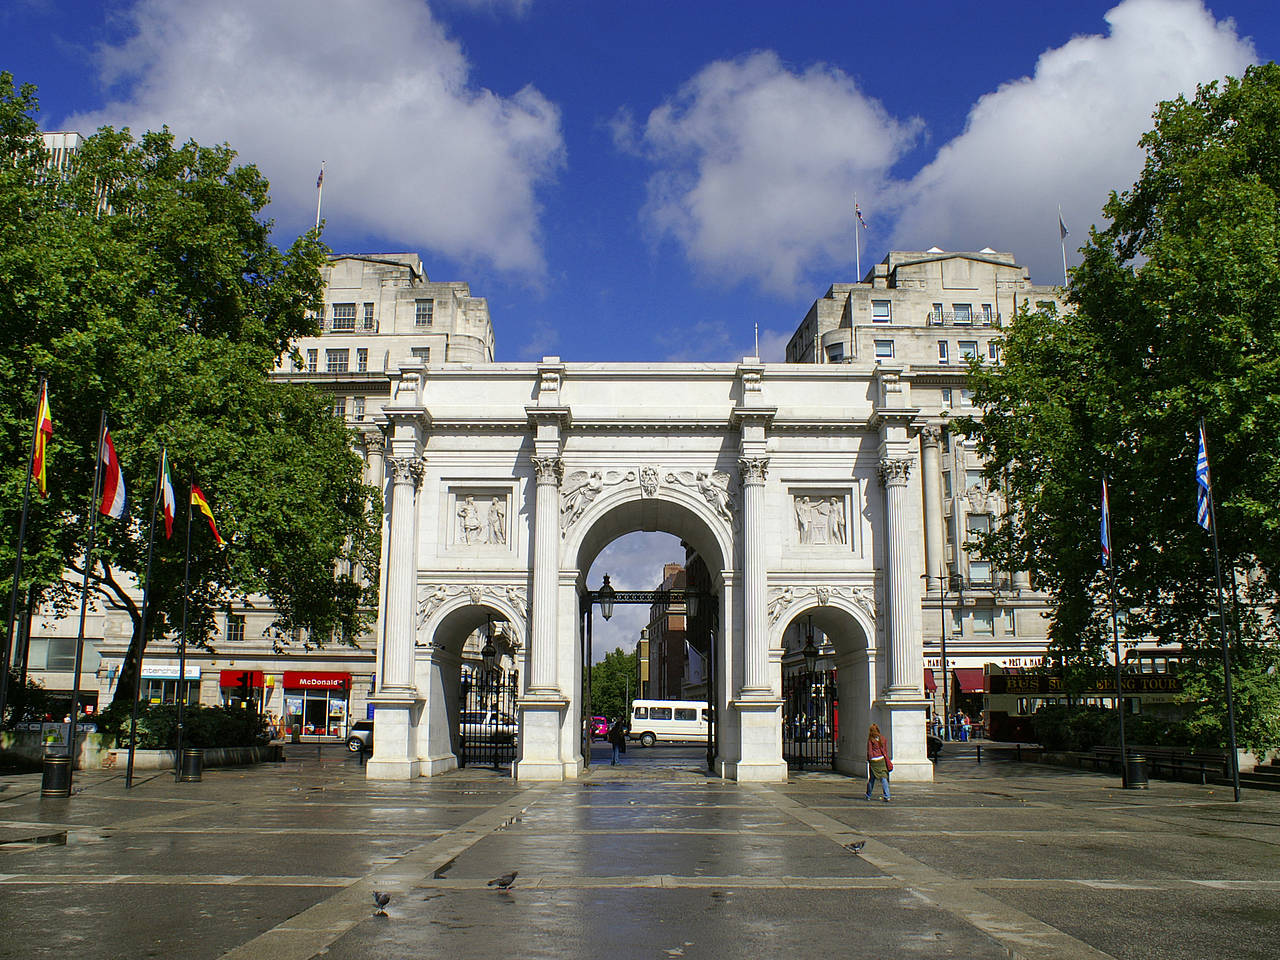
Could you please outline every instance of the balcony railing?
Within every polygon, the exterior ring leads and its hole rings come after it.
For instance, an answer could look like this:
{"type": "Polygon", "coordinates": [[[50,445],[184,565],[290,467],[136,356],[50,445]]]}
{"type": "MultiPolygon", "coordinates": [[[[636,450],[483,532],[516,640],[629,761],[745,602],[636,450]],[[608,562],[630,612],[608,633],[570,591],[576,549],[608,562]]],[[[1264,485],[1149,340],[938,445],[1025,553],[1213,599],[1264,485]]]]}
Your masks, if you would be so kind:
{"type": "Polygon", "coordinates": [[[930,311],[927,316],[928,325],[947,325],[970,326],[991,327],[993,320],[993,316],[989,316],[984,313],[970,313],[950,311],[930,311]]]}
{"type": "Polygon", "coordinates": [[[341,318],[335,319],[330,318],[321,321],[321,328],[323,333],[333,333],[359,335],[378,334],[378,321],[366,321],[362,319],[341,318]]]}

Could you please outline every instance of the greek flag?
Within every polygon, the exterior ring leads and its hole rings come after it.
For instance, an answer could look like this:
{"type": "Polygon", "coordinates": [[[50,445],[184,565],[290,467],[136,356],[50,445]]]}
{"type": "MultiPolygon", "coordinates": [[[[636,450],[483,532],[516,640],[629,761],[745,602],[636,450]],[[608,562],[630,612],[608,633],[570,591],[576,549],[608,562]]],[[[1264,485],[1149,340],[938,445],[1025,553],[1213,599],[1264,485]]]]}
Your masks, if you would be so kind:
{"type": "Polygon", "coordinates": [[[1109,501],[1106,477],[1102,481],[1101,520],[1100,533],[1102,566],[1106,567],[1110,565],[1111,559],[1109,501]]]}
{"type": "Polygon", "coordinates": [[[1210,475],[1204,426],[1201,421],[1199,435],[1199,444],[1196,468],[1197,500],[1197,510],[1196,519],[1198,524],[1206,531],[1211,531],[1211,517],[1210,502],[1211,494],[1210,475]]]}

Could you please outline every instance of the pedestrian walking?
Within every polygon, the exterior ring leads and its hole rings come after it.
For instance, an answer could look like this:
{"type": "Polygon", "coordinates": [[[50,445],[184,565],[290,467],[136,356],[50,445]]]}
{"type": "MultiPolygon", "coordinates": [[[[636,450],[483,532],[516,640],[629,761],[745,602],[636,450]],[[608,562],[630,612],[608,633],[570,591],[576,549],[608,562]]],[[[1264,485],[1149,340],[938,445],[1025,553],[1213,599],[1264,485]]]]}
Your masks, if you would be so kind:
{"type": "Polygon", "coordinates": [[[612,752],[611,765],[617,765],[621,760],[621,754],[626,753],[627,727],[624,719],[617,719],[610,725],[607,737],[612,746],[612,752]]]}
{"type": "Polygon", "coordinates": [[[892,768],[888,745],[881,734],[877,724],[870,724],[867,743],[868,781],[865,799],[871,800],[877,778],[881,782],[883,795],[882,800],[886,803],[890,801],[889,774],[892,768]]]}

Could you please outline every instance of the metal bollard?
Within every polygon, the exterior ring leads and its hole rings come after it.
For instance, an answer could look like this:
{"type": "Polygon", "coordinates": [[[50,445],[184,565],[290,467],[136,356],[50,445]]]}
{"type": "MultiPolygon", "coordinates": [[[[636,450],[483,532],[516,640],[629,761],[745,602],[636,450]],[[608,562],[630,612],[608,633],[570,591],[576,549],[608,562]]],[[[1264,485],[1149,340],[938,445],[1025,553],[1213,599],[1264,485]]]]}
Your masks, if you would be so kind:
{"type": "Polygon", "coordinates": [[[982,749],[981,745],[976,746],[977,763],[981,766],[982,760],[982,749]]]}

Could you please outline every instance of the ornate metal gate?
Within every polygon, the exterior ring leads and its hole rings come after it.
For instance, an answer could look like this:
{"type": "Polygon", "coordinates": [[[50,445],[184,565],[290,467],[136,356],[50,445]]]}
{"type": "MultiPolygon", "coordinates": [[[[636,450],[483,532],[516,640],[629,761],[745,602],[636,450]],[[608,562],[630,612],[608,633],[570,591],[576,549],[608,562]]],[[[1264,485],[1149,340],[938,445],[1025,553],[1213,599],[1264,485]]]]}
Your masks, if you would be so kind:
{"type": "Polygon", "coordinates": [[[457,752],[459,766],[489,764],[497,767],[512,763],[516,758],[518,727],[516,701],[518,690],[518,676],[517,671],[464,666],[462,671],[457,752]]]}
{"type": "Polygon", "coordinates": [[[834,767],[838,727],[838,706],[835,670],[813,672],[802,672],[783,677],[783,758],[790,767],[834,767]]]}

